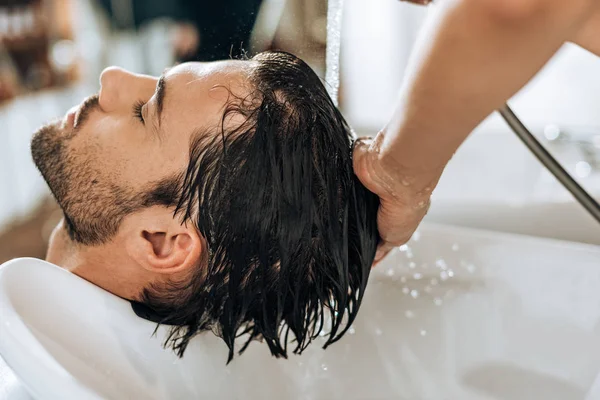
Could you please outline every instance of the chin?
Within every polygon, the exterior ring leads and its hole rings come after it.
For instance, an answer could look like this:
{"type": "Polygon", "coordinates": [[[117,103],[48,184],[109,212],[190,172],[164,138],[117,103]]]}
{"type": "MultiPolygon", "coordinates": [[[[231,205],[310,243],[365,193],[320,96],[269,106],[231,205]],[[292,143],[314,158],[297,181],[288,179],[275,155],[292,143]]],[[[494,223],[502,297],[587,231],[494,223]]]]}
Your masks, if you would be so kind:
{"type": "Polygon", "coordinates": [[[47,157],[49,151],[50,151],[58,145],[60,145],[60,141],[64,131],[62,128],[60,120],[47,124],[38,129],[33,135],[31,143],[31,151],[37,166],[38,164],[38,160],[47,157]]]}

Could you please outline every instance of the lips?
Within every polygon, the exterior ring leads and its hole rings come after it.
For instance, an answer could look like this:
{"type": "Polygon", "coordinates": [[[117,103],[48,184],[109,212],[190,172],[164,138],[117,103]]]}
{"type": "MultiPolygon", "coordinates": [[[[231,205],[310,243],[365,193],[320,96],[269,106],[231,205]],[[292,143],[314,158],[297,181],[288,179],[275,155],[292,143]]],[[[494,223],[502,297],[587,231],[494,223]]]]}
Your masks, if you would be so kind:
{"type": "Polygon", "coordinates": [[[65,123],[66,127],[73,128],[75,125],[76,117],[79,111],[80,106],[73,106],[67,113],[64,120],[64,125],[65,123]]]}
{"type": "Polygon", "coordinates": [[[67,114],[67,125],[70,127],[74,127],[75,118],[76,114],[75,112],[71,112],[67,114]]]}

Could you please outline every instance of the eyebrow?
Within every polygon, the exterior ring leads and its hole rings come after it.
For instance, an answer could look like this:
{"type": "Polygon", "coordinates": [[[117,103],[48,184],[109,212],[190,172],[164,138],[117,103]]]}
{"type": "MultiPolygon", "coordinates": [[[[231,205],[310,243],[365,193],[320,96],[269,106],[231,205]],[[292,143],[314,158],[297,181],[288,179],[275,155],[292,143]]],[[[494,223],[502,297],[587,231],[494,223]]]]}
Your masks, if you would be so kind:
{"type": "Polygon", "coordinates": [[[157,84],[156,95],[157,112],[158,118],[158,123],[160,128],[162,117],[162,110],[163,112],[167,88],[166,85],[166,75],[171,68],[167,68],[163,73],[159,79],[157,84]]]}

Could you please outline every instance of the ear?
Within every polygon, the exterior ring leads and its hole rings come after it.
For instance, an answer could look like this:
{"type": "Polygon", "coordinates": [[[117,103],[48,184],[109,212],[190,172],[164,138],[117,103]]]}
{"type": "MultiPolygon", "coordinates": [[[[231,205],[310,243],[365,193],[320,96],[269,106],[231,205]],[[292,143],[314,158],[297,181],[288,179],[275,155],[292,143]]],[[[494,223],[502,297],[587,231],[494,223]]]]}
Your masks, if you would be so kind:
{"type": "Polygon", "coordinates": [[[157,273],[170,274],[189,271],[198,266],[204,247],[204,242],[200,234],[192,224],[182,224],[174,218],[172,212],[165,208],[161,210],[149,210],[140,216],[133,229],[129,229],[126,239],[127,252],[134,261],[143,268],[151,272],[157,273]]]}

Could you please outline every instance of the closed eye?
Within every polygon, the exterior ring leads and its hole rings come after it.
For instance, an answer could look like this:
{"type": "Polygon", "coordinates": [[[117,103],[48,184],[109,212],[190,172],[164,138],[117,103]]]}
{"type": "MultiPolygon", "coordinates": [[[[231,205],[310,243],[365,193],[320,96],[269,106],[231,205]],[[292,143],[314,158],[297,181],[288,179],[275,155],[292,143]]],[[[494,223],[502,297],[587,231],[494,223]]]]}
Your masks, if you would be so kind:
{"type": "Polygon", "coordinates": [[[143,101],[138,101],[134,104],[133,109],[133,116],[139,120],[142,124],[145,124],[145,122],[142,111],[145,104],[143,101]]]}

